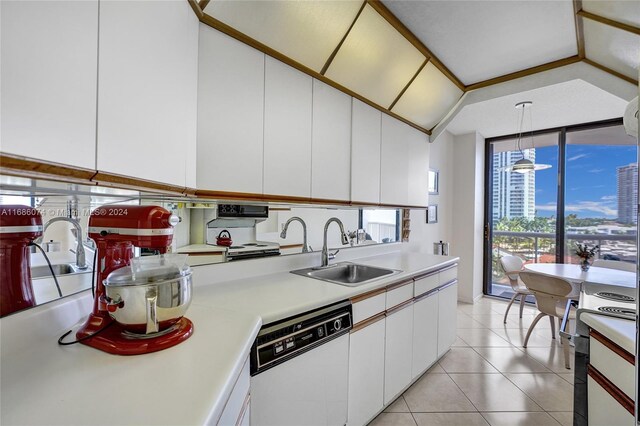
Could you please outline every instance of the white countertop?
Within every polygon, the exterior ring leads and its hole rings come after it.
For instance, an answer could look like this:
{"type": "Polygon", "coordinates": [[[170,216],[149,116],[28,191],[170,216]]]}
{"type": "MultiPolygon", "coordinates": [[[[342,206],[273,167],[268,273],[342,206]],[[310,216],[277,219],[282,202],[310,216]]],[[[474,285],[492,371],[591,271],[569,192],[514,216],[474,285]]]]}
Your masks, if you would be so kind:
{"type": "MultiPolygon", "coordinates": [[[[422,272],[426,272],[456,262],[458,258],[418,254],[393,253],[352,260],[360,263],[401,270],[401,273],[353,288],[281,272],[218,283],[212,278],[210,282],[198,282],[194,287],[192,304],[187,313],[195,328],[193,336],[177,346],[158,352],[141,356],[113,356],[81,344],[64,347],[57,345],[57,338],[88,312],[92,296],[87,292],[0,319],[0,372],[0,425],[25,424],[201,424],[216,420],[221,412],[261,325],[357,295],[422,272]]],[[[221,266],[202,268],[198,276],[200,281],[218,271],[221,266]]],[[[267,263],[255,261],[254,268],[267,263]]]]}
{"type": "Polygon", "coordinates": [[[588,313],[584,313],[579,317],[583,322],[603,335],[631,354],[635,355],[636,351],[636,325],[635,321],[588,313]]]}

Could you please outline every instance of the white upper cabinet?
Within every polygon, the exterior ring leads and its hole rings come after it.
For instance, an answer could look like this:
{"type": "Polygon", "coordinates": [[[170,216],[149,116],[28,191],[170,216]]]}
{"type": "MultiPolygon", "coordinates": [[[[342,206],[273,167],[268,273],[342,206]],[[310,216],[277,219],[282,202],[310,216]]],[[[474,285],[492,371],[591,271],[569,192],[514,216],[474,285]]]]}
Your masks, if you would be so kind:
{"type": "Polygon", "coordinates": [[[272,58],[267,56],[265,63],[264,165],[264,194],[300,197],[310,197],[311,189],[311,180],[312,88],[312,78],[272,58]]]}
{"type": "MultiPolygon", "coordinates": [[[[198,31],[198,21],[187,1],[102,1],[100,7],[100,36],[98,93],[97,170],[181,186],[195,186],[198,31]]],[[[211,159],[212,166],[221,159],[211,159]]]]}
{"type": "Polygon", "coordinates": [[[98,30],[98,1],[89,0],[80,2],[20,1],[0,1],[1,27],[1,61],[2,65],[1,86],[1,152],[91,169],[95,169],[95,145],[98,30]]]}
{"type": "Polygon", "coordinates": [[[400,205],[408,205],[408,197],[409,167],[408,139],[407,135],[409,126],[387,115],[382,114],[381,161],[381,167],[380,176],[381,180],[380,189],[380,202],[383,204],[400,205]]]}
{"type": "Polygon", "coordinates": [[[427,206],[428,196],[428,178],[429,148],[427,136],[423,133],[404,123],[384,114],[382,120],[381,175],[380,203],[384,204],[418,206],[427,206]]]}
{"type": "Polygon", "coordinates": [[[350,197],[351,138],[351,97],[319,81],[314,79],[313,84],[312,146],[312,182],[311,194],[312,198],[327,199],[349,201],[350,197]]]}
{"type": "Polygon", "coordinates": [[[381,120],[382,112],[354,98],[352,102],[351,171],[351,201],[378,204],[380,200],[380,159],[381,137],[381,120]]]}
{"type": "Polygon", "coordinates": [[[427,135],[411,127],[407,126],[407,140],[408,148],[407,153],[409,162],[408,167],[409,174],[408,189],[408,204],[412,206],[421,206],[426,207],[428,204],[428,182],[429,160],[429,144],[427,135]]]}
{"type": "Polygon", "coordinates": [[[197,189],[252,193],[262,194],[263,172],[263,127],[264,105],[264,54],[201,23],[200,30],[198,88],[197,179],[197,189]]]}

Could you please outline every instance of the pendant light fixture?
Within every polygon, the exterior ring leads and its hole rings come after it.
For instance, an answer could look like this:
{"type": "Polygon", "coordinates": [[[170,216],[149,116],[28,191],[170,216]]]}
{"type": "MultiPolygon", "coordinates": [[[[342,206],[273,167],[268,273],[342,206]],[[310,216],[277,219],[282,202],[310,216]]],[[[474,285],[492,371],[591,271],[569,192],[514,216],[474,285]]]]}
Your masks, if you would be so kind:
{"type": "Polygon", "coordinates": [[[503,170],[523,174],[535,171],[547,169],[551,167],[551,165],[545,164],[536,164],[528,158],[525,158],[523,150],[521,146],[523,136],[524,120],[526,111],[529,110],[529,124],[531,128],[530,136],[531,144],[531,149],[535,149],[531,112],[532,102],[530,101],[516,103],[515,108],[520,111],[519,116],[519,131],[517,137],[516,147],[522,156],[522,158],[503,170]]]}

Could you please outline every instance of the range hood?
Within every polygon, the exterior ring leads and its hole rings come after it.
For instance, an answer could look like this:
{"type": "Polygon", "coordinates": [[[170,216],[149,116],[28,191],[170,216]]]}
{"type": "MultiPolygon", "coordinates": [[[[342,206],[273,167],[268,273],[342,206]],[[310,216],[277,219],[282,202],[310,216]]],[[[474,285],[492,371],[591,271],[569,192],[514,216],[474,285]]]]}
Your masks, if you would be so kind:
{"type": "Polygon", "coordinates": [[[205,211],[205,221],[208,228],[240,228],[253,227],[258,223],[265,221],[268,217],[269,210],[268,206],[225,204],[217,204],[214,209],[205,211]]]}

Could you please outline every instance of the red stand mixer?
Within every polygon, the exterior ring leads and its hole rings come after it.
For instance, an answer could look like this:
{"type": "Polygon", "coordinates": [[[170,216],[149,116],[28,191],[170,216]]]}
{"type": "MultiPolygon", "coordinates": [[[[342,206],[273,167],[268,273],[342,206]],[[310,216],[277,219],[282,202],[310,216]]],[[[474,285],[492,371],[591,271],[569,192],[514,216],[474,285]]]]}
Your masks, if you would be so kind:
{"type": "MultiPolygon", "coordinates": [[[[146,327],[146,333],[139,328],[113,318],[118,310],[131,309],[136,303],[132,300],[114,300],[108,296],[105,281],[113,271],[120,270],[114,275],[131,270],[130,266],[134,253],[134,247],[150,249],[165,253],[172,240],[174,225],[178,223],[178,218],[162,207],[154,206],[120,205],[107,205],[94,210],[90,216],[88,226],[88,236],[95,241],[97,248],[96,281],[93,309],[84,325],[77,331],[76,336],[84,344],[109,353],[123,355],[134,355],[159,351],[175,345],[189,338],[193,332],[193,323],[181,315],[174,321],[164,323],[155,321],[155,328],[146,327]]],[[[157,308],[155,304],[147,309],[147,314],[155,317],[157,308]]],[[[136,287],[133,282],[122,287],[132,289],[136,287]]],[[[187,308],[190,301],[190,285],[188,296],[187,308]]]]}
{"type": "Polygon", "coordinates": [[[30,264],[30,254],[29,245],[43,234],[43,227],[41,215],[36,209],[22,205],[5,205],[0,207],[0,318],[16,311],[35,306],[35,299],[31,281],[30,264]]]}

